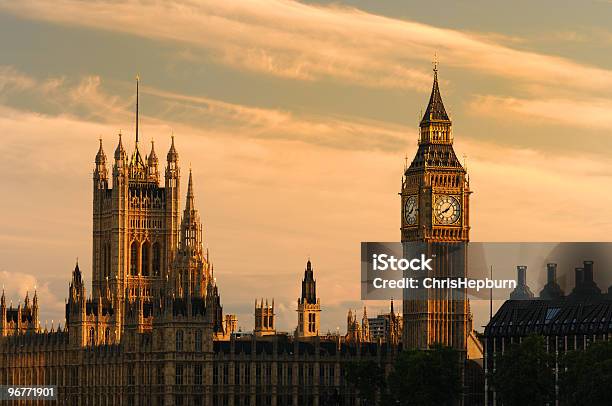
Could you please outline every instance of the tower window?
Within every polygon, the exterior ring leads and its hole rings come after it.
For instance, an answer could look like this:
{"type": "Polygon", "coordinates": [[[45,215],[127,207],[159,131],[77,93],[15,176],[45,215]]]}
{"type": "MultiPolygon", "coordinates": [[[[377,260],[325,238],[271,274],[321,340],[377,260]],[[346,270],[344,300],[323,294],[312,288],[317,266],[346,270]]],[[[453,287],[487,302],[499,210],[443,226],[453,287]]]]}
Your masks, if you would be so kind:
{"type": "Polygon", "coordinates": [[[141,251],[141,275],[145,276],[149,276],[150,258],[150,254],[151,246],[149,242],[145,242],[142,246],[141,251]]]}
{"type": "Polygon", "coordinates": [[[181,330],[177,330],[176,333],[176,344],[175,342],[176,347],[176,351],[183,351],[183,331],[181,330]]]}
{"type": "Polygon", "coordinates": [[[198,329],[195,332],[195,351],[202,351],[202,330],[198,329]]]}
{"type": "Polygon", "coordinates": [[[158,275],[160,274],[161,266],[161,251],[160,244],[156,242],[156,243],[153,244],[153,273],[154,275],[158,275]]]}
{"type": "Polygon", "coordinates": [[[138,265],[138,243],[137,241],[133,241],[131,245],[130,254],[130,275],[134,276],[137,275],[138,265]]]}
{"type": "Polygon", "coordinates": [[[183,383],[183,367],[182,365],[178,365],[176,366],[175,383],[177,385],[182,385],[183,383]]]}

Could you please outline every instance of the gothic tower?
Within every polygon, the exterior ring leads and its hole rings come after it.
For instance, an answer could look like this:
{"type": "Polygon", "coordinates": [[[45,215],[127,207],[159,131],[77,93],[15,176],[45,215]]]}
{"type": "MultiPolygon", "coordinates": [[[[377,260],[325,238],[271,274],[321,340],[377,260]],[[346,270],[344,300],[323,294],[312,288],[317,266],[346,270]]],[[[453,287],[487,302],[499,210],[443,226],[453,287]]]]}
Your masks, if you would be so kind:
{"type": "Polygon", "coordinates": [[[211,280],[211,271],[209,265],[207,256],[204,255],[203,246],[203,232],[199,213],[195,206],[195,196],[193,188],[193,182],[191,170],[190,169],[186,202],[180,228],[180,241],[171,268],[171,272],[169,276],[171,292],[175,297],[204,297],[207,293],[207,285],[211,280]]]}
{"type": "Polygon", "coordinates": [[[320,323],[320,301],[316,294],[316,283],[310,259],[308,261],[306,267],[302,284],[302,293],[300,298],[298,298],[298,324],[296,330],[296,337],[311,337],[319,335],[320,323]]]}
{"type": "Polygon", "coordinates": [[[168,156],[166,171],[165,187],[160,186],[159,163],[152,141],[150,153],[143,157],[140,144],[138,92],[139,82],[137,78],[136,99],[136,117],[134,150],[129,160],[120,133],[112,170],[112,188],[108,180],[107,160],[101,142],[95,161],[93,180],[93,264],[92,291],[94,298],[102,296],[108,283],[113,297],[135,299],[141,297],[147,299],[161,296],[178,243],[180,222],[179,201],[180,173],[178,165],[178,158],[173,139],[168,156]]]}
{"type": "MultiPolygon", "coordinates": [[[[433,85],[428,105],[421,121],[417,152],[411,164],[405,170],[402,184],[401,235],[405,256],[416,248],[427,251],[428,256],[434,257],[433,271],[429,271],[428,277],[465,277],[467,266],[466,246],[469,239],[469,182],[466,171],[457,158],[453,148],[452,124],[443,104],[439,88],[437,67],[434,67],[433,85]]],[[[454,289],[429,289],[416,293],[406,288],[403,306],[403,340],[405,348],[428,349],[433,343],[440,343],[464,351],[466,347],[466,338],[471,329],[468,303],[465,297],[465,291],[454,289]]]]}
{"type": "Polygon", "coordinates": [[[257,336],[273,335],[276,334],[275,320],[274,307],[274,298],[269,306],[267,298],[264,305],[263,297],[259,303],[256,298],[255,303],[254,315],[255,321],[254,334],[257,336]]]}

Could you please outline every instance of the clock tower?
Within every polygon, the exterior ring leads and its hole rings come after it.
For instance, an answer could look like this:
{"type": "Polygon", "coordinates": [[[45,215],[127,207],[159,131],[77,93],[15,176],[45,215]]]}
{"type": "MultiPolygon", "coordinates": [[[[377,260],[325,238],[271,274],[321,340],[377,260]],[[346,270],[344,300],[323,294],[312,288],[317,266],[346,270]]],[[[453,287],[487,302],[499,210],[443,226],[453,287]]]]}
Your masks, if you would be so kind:
{"type": "MultiPolygon", "coordinates": [[[[452,124],[443,104],[439,88],[437,66],[433,67],[433,85],[428,105],[420,123],[418,147],[415,157],[405,171],[402,182],[401,199],[401,238],[404,248],[404,255],[410,255],[416,250],[424,250],[428,256],[433,257],[433,269],[421,277],[448,278],[466,278],[467,262],[466,250],[469,239],[469,181],[466,170],[457,158],[453,148],[452,124]]],[[[465,352],[467,336],[471,330],[471,317],[464,289],[422,289],[416,292],[412,289],[405,289],[403,308],[404,317],[403,340],[405,348],[426,349],[437,342],[465,352]]]]}

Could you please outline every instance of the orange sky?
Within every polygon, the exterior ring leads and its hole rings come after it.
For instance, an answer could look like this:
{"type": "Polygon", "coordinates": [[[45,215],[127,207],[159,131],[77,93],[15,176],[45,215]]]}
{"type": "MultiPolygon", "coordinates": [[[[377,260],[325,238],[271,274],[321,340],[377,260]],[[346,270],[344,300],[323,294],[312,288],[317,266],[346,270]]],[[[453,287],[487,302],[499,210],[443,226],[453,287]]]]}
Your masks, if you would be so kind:
{"type": "MultiPolygon", "coordinates": [[[[91,173],[100,135],[108,157],[113,153],[120,128],[129,151],[133,149],[133,76],[140,71],[143,139],[155,139],[158,156],[164,157],[173,131],[184,174],[192,164],[197,198],[226,313],[238,313],[240,326],[251,328],[254,298],[275,298],[282,330],[295,327],[295,305],[306,260],[312,258],[323,308],[322,329],[344,328],[347,308],[359,306],[359,242],[364,241],[393,241],[399,239],[399,193],[405,154],[412,158],[416,148],[416,125],[419,109],[425,108],[431,83],[430,59],[435,51],[440,55],[441,92],[454,124],[457,156],[466,155],[472,190],[472,239],[482,241],[608,241],[612,226],[608,211],[612,164],[606,152],[610,146],[612,71],[609,61],[591,62],[579,52],[552,53],[539,43],[475,25],[462,29],[336,5],[252,1],[229,5],[216,2],[132,4],[27,1],[19,6],[0,0],[0,44],[6,50],[0,60],[0,178],[5,192],[0,200],[0,280],[14,300],[38,286],[45,319],[63,319],[62,306],[76,256],[88,276],[91,264],[91,173]],[[17,45],[1,43],[13,36],[17,45]]],[[[477,326],[483,323],[487,311],[474,304],[477,326]]],[[[388,305],[368,302],[370,316],[388,305]]]]}

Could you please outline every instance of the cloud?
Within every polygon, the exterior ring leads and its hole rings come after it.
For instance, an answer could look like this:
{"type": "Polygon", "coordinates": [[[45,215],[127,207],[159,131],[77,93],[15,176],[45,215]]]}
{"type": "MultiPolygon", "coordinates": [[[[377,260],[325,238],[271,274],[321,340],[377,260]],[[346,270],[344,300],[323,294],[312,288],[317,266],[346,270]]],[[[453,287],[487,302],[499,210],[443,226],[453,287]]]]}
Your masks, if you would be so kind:
{"type": "Polygon", "coordinates": [[[301,80],[317,80],[330,79],[367,86],[417,89],[425,92],[429,87],[429,73],[414,66],[430,60],[435,50],[441,55],[443,64],[524,82],[601,92],[612,90],[612,72],[560,57],[519,50],[500,44],[496,35],[477,34],[442,28],[416,22],[385,17],[338,5],[311,5],[288,0],[227,2],[207,1],[182,1],[120,2],[108,1],[86,2],[67,0],[54,1],[28,0],[17,3],[6,1],[0,2],[0,8],[24,18],[126,33],[132,35],[183,44],[204,51],[207,57],[234,68],[301,80]]]}
{"type": "Polygon", "coordinates": [[[527,99],[487,95],[478,95],[469,104],[470,112],[476,115],[486,115],[498,118],[509,118],[513,120],[520,117],[524,120],[538,120],[546,124],[567,125],[584,129],[612,129],[612,100],[600,98],[585,98],[579,99],[557,98],[527,99]]]}
{"type": "Polygon", "coordinates": [[[36,82],[33,78],[19,72],[14,68],[10,66],[0,66],[0,94],[7,95],[16,92],[21,92],[27,89],[33,88],[36,82]]]}
{"type": "Polygon", "coordinates": [[[44,327],[46,318],[50,321],[55,319],[55,328],[60,320],[63,325],[64,317],[64,302],[53,288],[53,283],[48,280],[43,280],[39,277],[22,271],[12,271],[0,270],[0,283],[5,293],[8,307],[12,305],[15,307],[21,303],[22,307],[27,293],[31,304],[33,299],[34,293],[36,290],[39,303],[39,321],[44,327]]]}
{"type": "MultiPolygon", "coordinates": [[[[153,97],[161,106],[152,116],[140,116],[149,125],[155,125],[178,131],[184,128],[188,131],[193,127],[199,127],[202,134],[227,138],[279,139],[304,142],[341,149],[396,151],[409,139],[414,138],[415,130],[403,126],[355,117],[342,117],[330,115],[297,114],[286,110],[263,108],[226,102],[208,97],[186,95],[141,85],[141,93],[153,97]]],[[[41,81],[21,73],[9,66],[0,66],[0,72],[6,72],[5,83],[28,83],[27,91],[33,98],[57,111],[59,115],[77,117],[115,126],[116,132],[122,128],[132,128],[134,99],[122,99],[107,92],[100,77],[96,75],[84,77],[74,83],[61,78],[51,78],[41,81]]],[[[0,98],[4,98],[6,105],[10,103],[9,95],[19,94],[13,85],[4,90],[0,89],[0,98]]],[[[6,114],[15,114],[14,110],[6,114]]]]}

